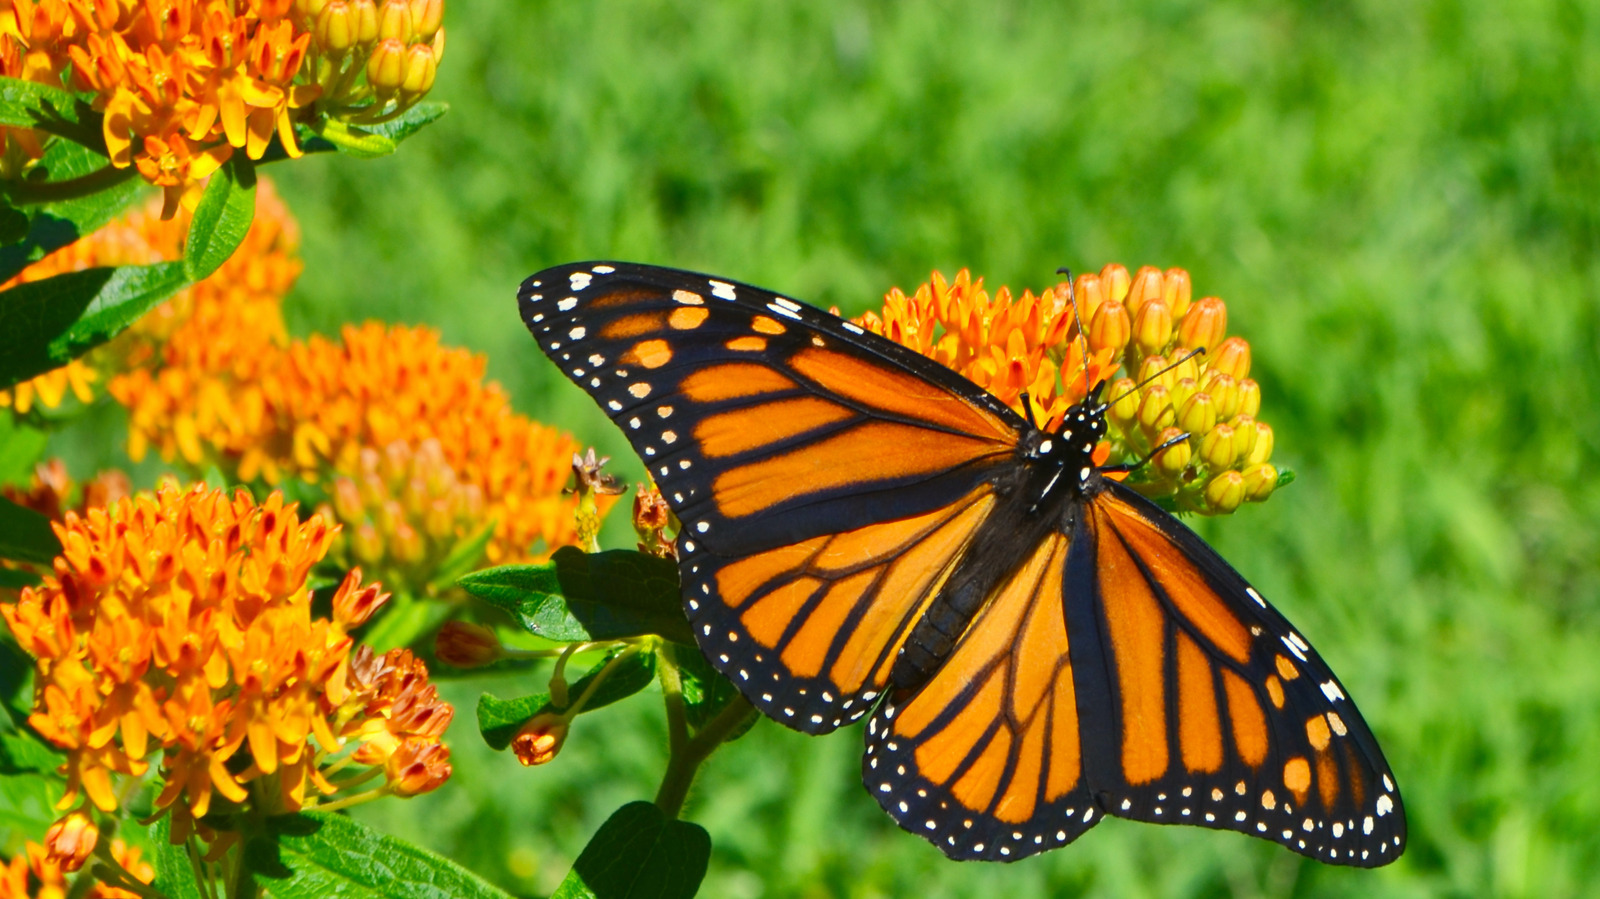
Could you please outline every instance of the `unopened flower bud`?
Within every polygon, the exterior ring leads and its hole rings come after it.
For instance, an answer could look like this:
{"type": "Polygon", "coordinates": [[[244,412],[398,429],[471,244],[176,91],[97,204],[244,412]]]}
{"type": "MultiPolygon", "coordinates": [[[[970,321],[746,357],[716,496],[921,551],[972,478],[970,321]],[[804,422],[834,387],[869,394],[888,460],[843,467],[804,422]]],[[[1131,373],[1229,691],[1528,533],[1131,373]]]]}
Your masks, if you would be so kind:
{"type": "Polygon", "coordinates": [[[1158,383],[1148,386],[1144,391],[1144,396],[1138,412],[1138,420],[1141,426],[1147,433],[1154,434],[1174,424],[1175,416],[1170,393],[1165,386],[1158,383]]]}
{"type": "Polygon", "coordinates": [[[397,521],[390,536],[390,556],[401,565],[413,565],[421,562],[426,556],[426,546],[421,536],[409,522],[397,521]]]}
{"type": "MultiPolygon", "coordinates": [[[[1191,440],[1182,440],[1156,454],[1153,461],[1157,469],[1169,477],[1175,477],[1187,468],[1192,458],[1191,440]]],[[[1163,430],[1157,437],[1155,442],[1157,446],[1182,435],[1184,432],[1174,426],[1163,430]]]]}
{"type": "Polygon", "coordinates": [[[1245,482],[1241,472],[1230,470],[1219,474],[1206,485],[1203,496],[1209,508],[1213,513],[1226,514],[1233,512],[1243,503],[1245,496],[1245,482]]]}
{"type": "Polygon", "coordinates": [[[411,19],[413,34],[418,40],[425,41],[431,40],[439,29],[442,20],[443,0],[410,0],[411,19]]]}
{"type": "Polygon", "coordinates": [[[1239,382],[1238,386],[1240,395],[1238,413],[1253,416],[1259,414],[1261,399],[1260,385],[1252,379],[1246,378],[1239,382]]]}
{"type": "Polygon", "coordinates": [[[559,751],[569,731],[569,720],[563,715],[552,712],[541,712],[526,722],[513,738],[511,747],[518,760],[525,766],[542,765],[552,760],[559,751]]]}
{"type": "Polygon", "coordinates": [[[313,33],[315,42],[325,51],[334,54],[343,54],[356,44],[356,21],[349,2],[345,0],[329,0],[317,18],[313,33]]]}
{"type": "MultiPolygon", "coordinates": [[[[436,77],[438,54],[427,44],[418,43],[411,46],[407,51],[407,62],[406,77],[400,88],[404,94],[414,97],[427,93],[432,87],[436,77]]],[[[443,36],[442,29],[437,36],[443,36]]]]}
{"type": "Polygon", "coordinates": [[[363,521],[353,527],[350,533],[350,545],[353,556],[362,563],[374,565],[383,559],[386,551],[383,538],[375,525],[369,521],[363,521]]]}
{"type": "Polygon", "coordinates": [[[1142,353],[1157,353],[1164,349],[1170,340],[1173,329],[1173,320],[1170,310],[1162,300],[1156,297],[1148,299],[1139,309],[1133,328],[1133,337],[1142,353]]]}
{"type": "Polygon", "coordinates": [[[99,831],[92,819],[82,811],[76,811],[53,823],[47,831],[44,841],[47,857],[58,865],[62,871],[70,873],[79,870],[92,853],[98,841],[99,831]]]}
{"type": "Polygon", "coordinates": [[[356,43],[364,45],[370,44],[378,38],[378,21],[377,8],[374,0],[350,0],[356,43]]]}
{"type": "Polygon", "coordinates": [[[347,522],[360,521],[364,516],[364,503],[358,487],[353,480],[343,477],[335,479],[333,486],[333,507],[340,521],[347,522]]]}
{"type": "Polygon", "coordinates": [[[1251,363],[1251,352],[1248,342],[1236,335],[1225,339],[1208,354],[1208,367],[1212,370],[1228,374],[1236,381],[1242,380],[1248,375],[1251,363]]]}
{"type": "Polygon", "coordinates": [[[1234,458],[1238,460],[1247,459],[1254,446],[1258,435],[1253,417],[1246,415],[1241,414],[1233,416],[1228,422],[1234,433],[1234,458]]]}
{"type": "Polygon", "coordinates": [[[1123,303],[1128,295],[1131,284],[1131,277],[1126,267],[1118,263],[1109,263],[1101,269],[1100,276],[1107,300],[1123,303]]]}
{"type": "Polygon", "coordinates": [[[1159,269],[1147,265],[1141,267],[1133,277],[1127,298],[1123,302],[1136,321],[1139,313],[1149,301],[1162,298],[1162,276],[1159,269]]]}
{"type": "Polygon", "coordinates": [[[1208,370],[1200,381],[1200,389],[1211,395],[1217,406],[1218,418],[1223,419],[1229,418],[1238,413],[1239,395],[1236,381],[1228,375],[1218,371],[1208,370]]]}
{"type": "Polygon", "coordinates": [[[383,92],[397,91],[406,80],[408,57],[406,45],[398,38],[385,38],[377,43],[369,56],[367,64],[367,79],[374,89],[383,92]]]}
{"type": "Polygon", "coordinates": [[[1190,306],[1192,295],[1192,289],[1190,275],[1186,270],[1179,268],[1170,268],[1165,274],[1163,280],[1163,299],[1170,308],[1175,320],[1181,320],[1190,306]]]}
{"type": "Polygon", "coordinates": [[[1189,349],[1214,347],[1220,344],[1226,331],[1226,308],[1222,301],[1215,297],[1206,297],[1193,304],[1187,312],[1179,325],[1179,343],[1189,349]]]}
{"type": "Polygon", "coordinates": [[[1201,391],[1195,391],[1177,407],[1176,426],[1193,435],[1203,435],[1212,429],[1218,418],[1216,406],[1210,395],[1201,391]]]}
{"type": "Polygon", "coordinates": [[[1078,307],[1078,316],[1086,323],[1091,322],[1106,298],[1105,286],[1099,275],[1091,272],[1079,275],[1075,281],[1073,295],[1078,307]]]}
{"type": "Polygon", "coordinates": [[[294,8],[305,21],[315,22],[328,4],[329,0],[295,0],[294,8]]]}
{"type": "Polygon", "coordinates": [[[1097,311],[1089,326],[1088,338],[1091,348],[1097,351],[1108,349],[1120,351],[1126,346],[1131,330],[1131,323],[1125,307],[1118,301],[1108,299],[1097,311]]]}
{"type": "Polygon", "coordinates": [[[1167,370],[1170,362],[1162,355],[1148,355],[1141,361],[1137,375],[1137,383],[1161,383],[1170,389],[1175,381],[1170,370],[1167,370]]]}
{"type": "Polygon", "coordinates": [[[410,41],[413,31],[412,15],[408,0],[384,0],[377,12],[377,36],[380,41],[391,39],[399,41],[403,46],[410,41]]]}
{"type": "MultiPolygon", "coordinates": [[[[1235,460],[1234,451],[1234,431],[1228,424],[1218,424],[1203,433],[1199,448],[1201,459],[1213,469],[1222,469],[1231,468],[1235,460]]],[[[1196,396],[1205,396],[1205,394],[1197,394],[1196,396]]]]}
{"type": "Polygon", "coordinates": [[[1251,449],[1244,461],[1248,466],[1266,462],[1270,457],[1274,447],[1274,438],[1272,428],[1264,422],[1256,421],[1253,426],[1256,431],[1256,435],[1251,449]]]}
{"type": "Polygon", "coordinates": [[[1139,394],[1135,389],[1135,381],[1129,378],[1122,378],[1113,383],[1108,394],[1114,401],[1108,410],[1109,417],[1120,427],[1126,428],[1134,422],[1138,413],[1141,400],[1139,394]]]}
{"type": "Polygon", "coordinates": [[[451,620],[442,627],[435,638],[435,655],[440,661],[457,668],[475,668],[490,664],[501,658],[505,648],[491,629],[465,621],[451,620]]]}
{"type": "Polygon", "coordinates": [[[1241,472],[1244,482],[1246,499],[1253,502],[1260,502],[1270,497],[1277,485],[1279,474],[1275,467],[1268,463],[1257,463],[1246,468],[1241,472]]]}

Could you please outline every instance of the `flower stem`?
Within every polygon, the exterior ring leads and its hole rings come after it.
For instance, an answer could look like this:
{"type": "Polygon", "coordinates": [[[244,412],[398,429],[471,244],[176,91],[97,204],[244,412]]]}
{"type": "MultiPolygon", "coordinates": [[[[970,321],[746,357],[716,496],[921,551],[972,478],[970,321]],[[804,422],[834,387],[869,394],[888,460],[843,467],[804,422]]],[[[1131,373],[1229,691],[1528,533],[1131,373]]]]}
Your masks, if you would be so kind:
{"type": "Polygon", "coordinates": [[[690,739],[669,757],[668,765],[654,802],[670,818],[677,818],[700,765],[719,745],[757,713],[743,695],[737,696],[690,739]]]}

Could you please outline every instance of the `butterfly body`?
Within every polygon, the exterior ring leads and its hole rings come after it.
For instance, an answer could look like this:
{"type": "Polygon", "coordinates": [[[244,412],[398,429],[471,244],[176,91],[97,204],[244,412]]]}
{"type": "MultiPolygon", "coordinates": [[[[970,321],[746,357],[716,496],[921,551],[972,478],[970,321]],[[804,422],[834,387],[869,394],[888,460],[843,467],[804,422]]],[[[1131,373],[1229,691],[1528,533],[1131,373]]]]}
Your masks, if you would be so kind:
{"type": "Polygon", "coordinates": [[[1367,866],[1387,863],[1403,850],[1405,824],[1394,781],[1373,737],[1331,671],[1289,623],[1188,527],[1096,467],[1091,456],[1106,427],[1096,393],[1069,410],[1057,430],[1044,432],[951,370],[836,317],[760,288],[687,272],[615,262],[564,265],[530,276],[518,294],[522,316],[542,348],[623,429],[683,524],[678,543],[685,609],[702,651],[765,715],[805,733],[822,734],[868,715],[863,782],[893,819],[957,859],[1015,860],[1069,842],[1107,815],[1242,831],[1326,862],[1367,866]]]}

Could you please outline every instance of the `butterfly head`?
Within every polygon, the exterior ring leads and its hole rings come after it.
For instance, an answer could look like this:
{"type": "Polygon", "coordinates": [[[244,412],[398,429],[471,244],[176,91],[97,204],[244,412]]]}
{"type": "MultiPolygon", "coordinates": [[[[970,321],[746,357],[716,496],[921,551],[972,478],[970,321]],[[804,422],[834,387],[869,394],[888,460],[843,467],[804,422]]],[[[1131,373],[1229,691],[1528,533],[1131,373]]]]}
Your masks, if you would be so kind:
{"type": "Polygon", "coordinates": [[[1107,406],[1099,400],[1103,385],[1098,385],[1083,400],[1067,409],[1058,427],[1053,431],[1030,429],[1022,443],[1025,455],[1037,465],[1038,470],[1051,472],[1039,493],[1038,502],[1062,486],[1076,494],[1093,493],[1098,471],[1093,456],[1098,445],[1107,432],[1105,417],[1107,406]]]}

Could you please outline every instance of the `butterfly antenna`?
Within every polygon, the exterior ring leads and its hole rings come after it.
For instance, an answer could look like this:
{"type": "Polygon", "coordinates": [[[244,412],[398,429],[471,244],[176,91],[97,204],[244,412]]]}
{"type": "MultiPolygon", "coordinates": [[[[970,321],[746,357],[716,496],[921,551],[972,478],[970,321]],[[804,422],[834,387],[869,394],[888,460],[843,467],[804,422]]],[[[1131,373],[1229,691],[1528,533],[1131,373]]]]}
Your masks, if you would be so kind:
{"type": "Polygon", "coordinates": [[[1057,274],[1065,276],[1067,286],[1069,303],[1072,309],[1079,341],[1083,343],[1083,360],[1078,376],[1083,378],[1085,385],[1085,396],[1091,391],[1087,381],[1087,370],[1089,358],[1089,346],[1087,342],[1087,337],[1076,302],[1075,291],[1072,274],[1069,267],[1062,267],[1057,269],[1057,274]]]}
{"type": "Polygon", "coordinates": [[[1203,348],[1195,348],[1135,385],[1123,393],[1101,404],[1098,410],[1102,412],[1115,404],[1128,395],[1136,392],[1144,386],[1164,374],[1174,369],[1185,362],[1205,352],[1203,348]]]}
{"type": "Polygon", "coordinates": [[[1024,416],[1029,425],[1035,429],[1039,427],[1035,419],[1032,407],[1030,393],[1026,391],[1022,391],[1019,396],[1023,409],[1024,416]]]}
{"type": "Polygon", "coordinates": [[[1137,470],[1147,464],[1156,456],[1175,445],[1189,439],[1190,435],[1186,433],[1180,433],[1170,438],[1152,450],[1135,463],[1110,466],[1099,469],[1100,473],[1129,473],[1137,470]]]}

